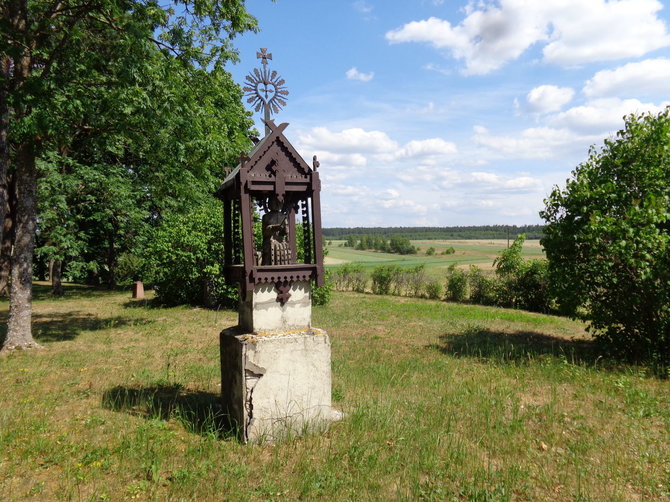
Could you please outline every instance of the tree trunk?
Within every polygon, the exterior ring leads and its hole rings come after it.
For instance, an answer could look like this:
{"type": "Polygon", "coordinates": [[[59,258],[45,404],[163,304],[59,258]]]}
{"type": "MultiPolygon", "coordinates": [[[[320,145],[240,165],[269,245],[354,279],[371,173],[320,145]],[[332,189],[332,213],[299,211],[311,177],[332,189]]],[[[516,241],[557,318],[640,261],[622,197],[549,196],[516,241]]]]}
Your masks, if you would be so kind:
{"type": "Polygon", "coordinates": [[[13,225],[13,216],[11,208],[9,204],[5,214],[2,232],[2,240],[0,246],[0,296],[9,297],[9,283],[11,260],[12,247],[14,238],[13,225]]]}
{"type": "MultiPolygon", "coordinates": [[[[11,71],[11,59],[7,56],[0,56],[0,221],[4,221],[8,203],[8,192],[9,192],[7,180],[9,167],[9,140],[8,136],[9,126],[9,105],[8,100],[11,71]]],[[[2,234],[0,234],[0,241],[2,241],[2,234]]]]}
{"type": "MultiPolygon", "coordinates": [[[[106,283],[108,289],[113,289],[116,285],[115,279],[116,257],[115,241],[114,236],[116,235],[110,233],[108,237],[107,258],[107,262],[108,274],[106,283]]],[[[113,228],[116,230],[116,227],[113,228]]]]}
{"type": "Polygon", "coordinates": [[[17,205],[16,210],[14,249],[11,266],[10,307],[7,334],[2,351],[40,347],[33,339],[31,328],[32,304],[32,265],[35,240],[36,218],[36,178],[35,155],[32,145],[22,145],[17,154],[17,167],[15,176],[17,205]]]}
{"type": "Polygon", "coordinates": [[[64,293],[61,280],[62,274],[62,261],[53,259],[49,263],[49,275],[52,285],[51,294],[57,296],[62,296],[64,293]]]}

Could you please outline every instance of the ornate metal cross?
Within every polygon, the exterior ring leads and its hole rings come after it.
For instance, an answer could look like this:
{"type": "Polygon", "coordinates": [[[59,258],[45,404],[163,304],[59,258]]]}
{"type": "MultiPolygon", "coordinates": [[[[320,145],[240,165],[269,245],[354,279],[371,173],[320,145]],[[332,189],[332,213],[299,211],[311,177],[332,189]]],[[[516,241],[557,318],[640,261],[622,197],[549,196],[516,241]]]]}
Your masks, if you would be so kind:
{"type": "Polygon", "coordinates": [[[285,82],[278,74],[275,70],[269,71],[267,67],[268,61],[272,59],[272,54],[267,52],[267,48],[261,48],[257,54],[257,58],[261,59],[262,69],[255,69],[246,76],[246,84],[243,88],[247,102],[252,104],[256,112],[263,110],[265,126],[265,134],[268,135],[271,131],[268,125],[271,113],[277,114],[286,104],[286,100],[289,93],[284,86],[285,82]]]}
{"type": "Polygon", "coordinates": [[[272,54],[267,52],[267,48],[261,48],[259,53],[258,51],[257,54],[257,58],[262,60],[261,61],[261,62],[264,66],[268,64],[268,60],[272,60],[272,54]]]}

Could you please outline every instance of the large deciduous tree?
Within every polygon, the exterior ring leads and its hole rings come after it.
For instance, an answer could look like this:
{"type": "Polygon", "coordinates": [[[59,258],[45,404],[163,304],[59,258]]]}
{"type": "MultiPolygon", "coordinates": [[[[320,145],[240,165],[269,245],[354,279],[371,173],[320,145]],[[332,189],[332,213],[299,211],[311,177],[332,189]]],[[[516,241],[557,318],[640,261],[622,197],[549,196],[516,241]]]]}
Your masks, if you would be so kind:
{"type": "Polygon", "coordinates": [[[546,251],[551,277],[557,288],[558,299],[568,312],[588,320],[591,328],[610,348],[639,360],[651,360],[666,370],[670,364],[670,107],[658,114],[631,115],[625,118],[625,128],[606,141],[602,150],[591,149],[589,159],[574,170],[564,189],[556,187],[545,201],[545,209],[540,213],[547,223],[542,243],[546,251]]]}
{"type": "MultiPolygon", "coordinates": [[[[10,311],[7,334],[2,350],[36,347],[31,330],[32,290],[32,269],[37,223],[37,159],[48,150],[66,154],[71,142],[73,131],[80,130],[91,104],[89,91],[97,86],[106,91],[116,88],[142,94],[137,75],[144,63],[148,42],[186,67],[196,68],[219,67],[233,54],[230,41],[235,34],[255,27],[255,21],[244,8],[244,0],[176,0],[176,9],[163,7],[153,0],[4,0],[0,5],[0,207],[0,222],[4,221],[8,205],[8,174],[12,175],[17,207],[12,208],[13,226],[13,251],[11,263],[10,311]]],[[[124,102],[110,104],[124,110],[124,102]]]]}

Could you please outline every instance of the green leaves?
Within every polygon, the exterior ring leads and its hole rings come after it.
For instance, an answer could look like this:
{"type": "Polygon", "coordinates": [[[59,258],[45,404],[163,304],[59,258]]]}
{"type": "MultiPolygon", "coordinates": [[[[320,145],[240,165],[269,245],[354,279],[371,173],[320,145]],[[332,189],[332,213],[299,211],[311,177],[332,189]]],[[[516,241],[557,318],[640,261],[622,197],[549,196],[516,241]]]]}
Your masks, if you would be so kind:
{"type": "Polygon", "coordinates": [[[593,330],[615,350],[639,358],[652,358],[666,365],[670,363],[670,318],[667,307],[670,302],[670,203],[670,108],[655,116],[647,114],[627,117],[625,128],[606,142],[601,151],[591,149],[589,159],[577,168],[563,191],[556,187],[545,201],[545,209],[540,213],[547,223],[543,245],[549,260],[551,276],[563,308],[590,321],[593,330]]]}
{"type": "Polygon", "coordinates": [[[161,224],[152,232],[146,248],[146,281],[154,283],[159,301],[169,304],[189,303],[194,304],[203,304],[210,307],[233,303],[236,298],[236,289],[225,284],[221,267],[223,260],[223,216],[219,201],[211,198],[205,203],[197,206],[186,213],[172,213],[166,216],[161,224]]]}

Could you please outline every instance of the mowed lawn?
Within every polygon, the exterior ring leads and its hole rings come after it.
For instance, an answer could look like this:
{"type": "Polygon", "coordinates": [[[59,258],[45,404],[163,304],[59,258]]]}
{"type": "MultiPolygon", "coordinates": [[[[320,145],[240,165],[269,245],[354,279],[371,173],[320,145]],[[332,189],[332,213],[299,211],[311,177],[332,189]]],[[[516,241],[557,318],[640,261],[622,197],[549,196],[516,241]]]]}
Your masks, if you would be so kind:
{"type": "MultiPolygon", "coordinates": [[[[507,246],[507,240],[498,240],[484,239],[480,240],[421,240],[411,241],[413,245],[419,249],[418,253],[413,255],[402,255],[372,251],[364,251],[341,246],[344,241],[332,240],[327,246],[326,266],[331,269],[345,263],[359,263],[370,270],[379,265],[398,265],[402,267],[409,267],[423,264],[429,276],[438,279],[443,279],[449,266],[455,263],[460,268],[466,268],[473,264],[487,271],[491,270],[495,259],[507,246]],[[454,249],[454,254],[440,254],[449,247],[454,249]],[[425,253],[432,246],[435,250],[435,254],[430,256],[425,253]]],[[[545,257],[539,240],[529,240],[524,243],[523,256],[528,259],[545,257]]]]}
{"type": "Polygon", "coordinates": [[[149,302],[131,300],[129,294],[68,286],[65,298],[53,300],[40,285],[35,303],[34,330],[45,349],[13,354],[0,359],[0,497],[3,501],[240,500],[568,500],[621,501],[670,499],[670,390],[668,382],[651,377],[645,370],[597,358],[581,324],[562,318],[509,310],[418,299],[338,292],[329,306],[314,308],[314,325],[327,330],[332,339],[334,404],[348,415],[326,433],[290,439],[276,445],[241,445],[220,421],[218,332],[236,322],[236,313],[187,307],[153,308],[149,302]]]}

